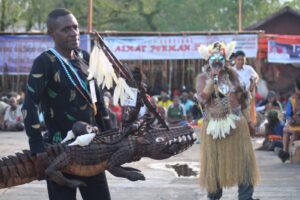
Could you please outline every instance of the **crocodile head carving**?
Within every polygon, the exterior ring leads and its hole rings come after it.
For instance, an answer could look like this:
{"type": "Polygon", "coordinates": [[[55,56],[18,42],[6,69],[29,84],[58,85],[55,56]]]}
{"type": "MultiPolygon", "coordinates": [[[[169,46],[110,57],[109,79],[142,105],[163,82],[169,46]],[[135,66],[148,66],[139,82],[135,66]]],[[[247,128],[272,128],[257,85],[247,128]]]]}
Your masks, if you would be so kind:
{"type": "Polygon", "coordinates": [[[187,125],[185,126],[173,127],[168,129],[162,128],[155,128],[147,130],[144,135],[140,137],[140,141],[147,141],[142,143],[143,145],[141,151],[143,152],[143,156],[158,160],[162,159],[166,159],[170,157],[180,153],[192,146],[197,138],[192,127],[187,125]]]}

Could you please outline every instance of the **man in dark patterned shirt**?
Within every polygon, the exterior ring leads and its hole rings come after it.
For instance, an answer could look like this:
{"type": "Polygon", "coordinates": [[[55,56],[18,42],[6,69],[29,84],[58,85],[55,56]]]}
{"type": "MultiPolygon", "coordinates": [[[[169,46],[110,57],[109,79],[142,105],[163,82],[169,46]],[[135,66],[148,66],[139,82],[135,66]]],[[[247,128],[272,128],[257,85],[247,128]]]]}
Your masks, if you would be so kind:
{"type": "MultiPolygon", "coordinates": [[[[44,142],[40,130],[40,123],[38,115],[38,108],[41,108],[49,134],[50,142],[57,143],[63,139],[71,128],[73,123],[77,121],[84,121],[91,124],[97,124],[101,130],[106,130],[110,128],[109,116],[105,108],[102,93],[97,86],[93,88],[87,79],[88,71],[87,73],[89,55],[85,52],[79,50],[79,29],[77,20],[71,12],[65,9],[56,9],[48,15],[47,24],[48,32],[54,41],[55,47],[43,53],[35,59],[34,63],[29,76],[25,100],[22,110],[23,112],[26,132],[29,138],[29,142],[31,153],[36,156],[37,160],[36,168],[39,179],[43,178],[43,172],[38,171],[41,167],[42,159],[45,154],[44,142]],[[92,94],[94,90],[96,99],[92,94]]],[[[103,173],[92,177],[80,177],[63,174],[69,178],[75,178],[84,181],[88,187],[80,187],[79,189],[84,200],[109,200],[110,196],[106,179],[105,174],[103,173]]],[[[49,200],[72,200],[76,199],[76,190],[61,186],[51,181],[47,181],[49,200]]]]}

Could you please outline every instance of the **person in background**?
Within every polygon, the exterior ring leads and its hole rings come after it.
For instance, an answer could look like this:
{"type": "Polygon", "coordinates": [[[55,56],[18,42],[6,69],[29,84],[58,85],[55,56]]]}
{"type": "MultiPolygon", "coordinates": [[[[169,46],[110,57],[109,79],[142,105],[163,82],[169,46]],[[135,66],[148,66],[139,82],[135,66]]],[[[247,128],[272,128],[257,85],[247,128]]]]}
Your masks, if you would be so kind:
{"type": "Polygon", "coordinates": [[[255,89],[257,84],[259,80],[259,77],[255,70],[250,65],[246,65],[245,63],[246,59],[246,54],[242,51],[237,51],[234,56],[235,63],[234,67],[233,67],[238,75],[239,80],[242,87],[247,91],[248,91],[249,97],[248,106],[246,106],[250,109],[248,111],[250,116],[251,122],[249,125],[250,130],[250,134],[253,135],[255,134],[255,130],[254,127],[256,124],[256,116],[255,95],[255,89]]]}
{"type": "Polygon", "coordinates": [[[265,105],[265,111],[267,112],[271,110],[276,110],[281,113],[283,111],[282,108],[281,104],[278,100],[277,102],[277,94],[273,91],[269,91],[269,93],[268,93],[266,102],[264,103],[265,105]]]}
{"type": "Polygon", "coordinates": [[[116,115],[117,114],[113,112],[110,108],[110,100],[108,96],[104,95],[104,102],[109,114],[111,124],[111,128],[113,129],[117,129],[118,127],[118,123],[116,115]]]}
{"type": "Polygon", "coordinates": [[[186,124],[187,123],[186,119],[187,120],[185,111],[184,107],[180,102],[179,96],[174,96],[173,99],[173,104],[170,105],[167,110],[167,121],[170,125],[171,126],[177,126],[186,124]]]}
{"type": "Polygon", "coordinates": [[[158,105],[159,105],[165,108],[165,109],[169,109],[168,108],[173,102],[168,98],[168,94],[164,91],[161,91],[160,98],[159,102],[158,100],[158,105]]]}
{"type": "Polygon", "coordinates": [[[282,162],[286,162],[290,157],[289,152],[289,144],[296,140],[299,140],[300,136],[300,79],[297,79],[295,83],[295,92],[288,100],[286,107],[286,121],[284,129],[283,142],[283,148],[279,153],[278,155],[282,162]]]}
{"type": "Polygon", "coordinates": [[[189,120],[191,117],[191,109],[194,104],[194,102],[193,101],[189,99],[189,95],[185,90],[183,93],[182,91],[181,97],[181,101],[180,101],[183,106],[184,106],[186,114],[189,120]]]}
{"type": "Polygon", "coordinates": [[[104,93],[104,97],[107,97],[108,99],[108,107],[110,111],[114,113],[117,121],[117,127],[121,128],[122,126],[122,107],[119,105],[118,104],[116,105],[113,104],[113,98],[110,92],[109,93],[108,91],[104,93]]]}
{"type": "Polygon", "coordinates": [[[1,98],[0,103],[0,130],[3,128],[4,116],[5,111],[9,105],[3,101],[2,100],[1,98]]]}
{"type": "Polygon", "coordinates": [[[198,93],[195,93],[193,101],[194,101],[194,103],[191,109],[192,120],[192,124],[197,125],[198,120],[202,118],[203,117],[202,108],[200,108],[200,103],[198,103],[197,94],[198,93]]]}
{"type": "Polygon", "coordinates": [[[265,125],[265,139],[262,146],[257,150],[264,150],[273,151],[275,147],[281,148],[282,149],[283,148],[283,144],[282,142],[284,123],[279,119],[278,114],[278,112],[273,110],[272,110],[268,112],[267,117],[268,122],[265,125]]]}
{"type": "Polygon", "coordinates": [[[150,102],[155,109],[156,107],[156,110],[160,115],[163,120],[167,119],[166,118],[166,111],[163,106],[158,105],[158,98],[154,96],[152,96],[150,100],[150,102]]]}
{"type": "Polygon", "coordinates": [[[21,111],[21,107],[18,104],[16,97],[12,96],[13,97],[10,97],[8,102],[9,106],[7,107],[5,111],[4,116],[3,130],[8,131],[23,131],[24,129],[23,116],[21,111]]]}

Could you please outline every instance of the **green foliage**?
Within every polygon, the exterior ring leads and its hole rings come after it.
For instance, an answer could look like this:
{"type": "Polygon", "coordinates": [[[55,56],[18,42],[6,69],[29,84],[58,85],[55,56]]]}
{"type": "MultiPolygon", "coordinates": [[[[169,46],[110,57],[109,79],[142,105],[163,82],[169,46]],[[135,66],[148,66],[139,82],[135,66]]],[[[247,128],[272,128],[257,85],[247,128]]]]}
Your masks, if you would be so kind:
{"type": "MultiPolygon", "coordinates": [[[[237,30],[238,26],[237,18],[238,16],[238,0],[148,0],[93,0],[93,26],[94,30],[103,31],[107,30],[126,31],[220,31],[237,30]]],[[[26,31],[37,30],[46,31],[45,22],[48,13],[55,8],[64,7],[72,11],[79,21],[82,30],[86,30],[87,22],[88,0],[7,0],[0,0],[0,30],[6,30],[10,27],[18,23],[24,24],[26,31]]],[[[275,0],[243,0],[243,28],[247,27],[259,20],[275,12],[284,6],[288,5],[295,9],[300,10],[300,0],[287,1],[275,0]]]]}

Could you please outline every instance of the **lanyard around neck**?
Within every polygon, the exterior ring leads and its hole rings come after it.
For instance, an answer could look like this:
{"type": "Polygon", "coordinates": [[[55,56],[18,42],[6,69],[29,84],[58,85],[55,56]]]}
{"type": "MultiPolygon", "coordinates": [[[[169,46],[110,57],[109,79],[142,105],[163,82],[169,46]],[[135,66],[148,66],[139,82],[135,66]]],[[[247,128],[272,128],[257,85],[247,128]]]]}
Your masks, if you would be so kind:
{"type": "MultiPolygon", "coordinates": [[[[81,94],[87,101],[90,105],[91,104],[91,100],[87,100],[92,98],[85,83],[80,77],[76,71],[74,67],[67,59],[62,57],[59,52],[58,52],[53,48],[51,48],[50,51],[56,56],[64,70],[68,78],[72,84],[81,94]],[[69,71],[66,66],[67,65],[74,74],[80,84],[81,88],[85,91],[89,98],[86,97],[82,91],[78,86],[75,81],[72,77],[69,71]]],[[[93,107],[92,105],[89,106],[93,107]]]]}
{"type": "Polygon", "coordinates": [[[73,73],[77,79],[81,86],[89,96],[90,94],[87,87],[86,83],[81,79],[77,72],[75,68],[67,59],[62,56],[61,55],[56,49],[52,48],[50,50],[58,59],[63,68],[69,79],[76,88],[77,84],[76,83],[70,74],[66,66],[66,64],[73,73]]]}

